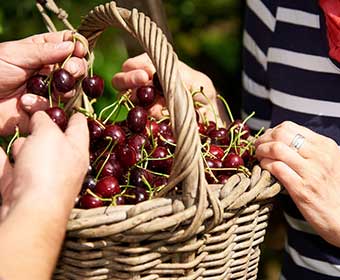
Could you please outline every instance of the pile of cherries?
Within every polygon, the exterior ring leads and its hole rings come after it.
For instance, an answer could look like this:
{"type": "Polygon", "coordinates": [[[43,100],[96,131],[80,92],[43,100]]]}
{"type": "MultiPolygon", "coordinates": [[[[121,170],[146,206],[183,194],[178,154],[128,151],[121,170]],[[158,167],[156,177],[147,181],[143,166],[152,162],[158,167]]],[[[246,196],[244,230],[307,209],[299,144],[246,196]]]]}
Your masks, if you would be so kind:
{"type": "MultiPolygon", "coordinates": [[[[155,74],[153,81],[154,85],[144,86],[137,89],[133,101],[131,97],[131,90],[124,94],[116,102],[104,109],[106,111],[111,110],[104,120],[101,112],[98,118],[95,114],[87,116],[90,136],[90,165],[75,207],[86,209],[114,205],[135,204],[150,199],[162,188],[167,184],[173,163],[176,146],[176,142],[173,135],[170,121],[167,116],[158,121],[148,114],[148,109],[163,95],[161,86],[155,74]],[[126,107],[128,111],[126,119],[120,122],[112,121],[113,117],[121,107],[126,107]]],[[[251,141],[247,140],[250,135],[250,129],[244,121],[238,120],[233,121],[228,127],[218,125],[213,121],[206,120],[197,112],[197,122],[202,145],[202,156],[204,160],[206,179],[211,184],[224,184],[230,176],[238,172],[248,173],[254,162],[254,147],[251,141]]],[[[76,81],[73,76],[64,69],[58,68],[50,76],[36,75],[27,82],[27,91],[50,98],[52,90],[54,96],[59,96],[75,88],[76,81]]],[[[103,79],[96,75],[86,77],[82,81],[82,88],[85,94],[91,99],[100,97],[103,93],[104,87],[103,79]]],[[[58,105],[45,110],[51,118],[62,130],[66,129],[68,119],[64,110],[58,105]]]]}

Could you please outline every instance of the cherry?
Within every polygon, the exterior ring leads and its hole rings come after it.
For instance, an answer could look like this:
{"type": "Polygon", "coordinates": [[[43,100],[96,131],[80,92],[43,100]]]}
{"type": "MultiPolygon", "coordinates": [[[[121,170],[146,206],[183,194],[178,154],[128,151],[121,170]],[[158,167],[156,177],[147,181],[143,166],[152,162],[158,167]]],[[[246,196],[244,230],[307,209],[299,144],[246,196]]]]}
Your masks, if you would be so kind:
{"type": "Polygon", "coordinates": [[[222,148],[216,145],[210,145],[209,149],[209,153],[215,158],[220,159],[224,156],[224,152],[222,148]]]}
{"type": "Polygon", "coordinates": [[[207,126],[205,131],[205,135],[209,135],[212,130],[216,129],[216,123],[212,121],[209,121],[208,125],[207,126]]]}
{"type": "Polygon", "coordinates": [[[166,177],[162,176],[156,176],[158,177],[154,178],[153,185],[154,188],[159,188],[164,186],[167,185],[168,181],[168,179],[166,177]]]}
{"type": "Polygon", "coordinates": [[[147,121],[147,117],[148,115],[145,109],[141,107],[137,106],[133,108],[128,112],[127,121],[128,128],[133,132],[138,133],[142,132],[145,128],[147,121]]]}
{"type": "Polygon", "coordinates": [[[148,120],[146,125],[146,129],[145,134],[149,137],[151,137],[151,134],[154,139],[158,137],[160,129],[158,123],[156,121],[152,120],[153,121],[148,120]]]}
{"type": "Polygon", "coordinates": [[[150,106],[151,105],[155,102],[156,93],[155,92],[155,88],[152,86],[142,86],[137,89],[136,94],[137,97],[139,102],[137,103],[141,106],[145,108],[150,106]]]}
{"type": "Polygon", "coordinates": [[[101,159],[98,164],[96,170],[98,172],[99,172],[101,168],[101,172],[100,177],[113,176],[117,178],[119,178],[123,173],[123,169],[119,162],[116,160],[109,160],[105,163],[104,167],[103,165],[105,161],[105,159],[101,159]]]}
{"type": "Polygon", "coordinates": [[[98,98],[102,96],[104,91],[104,80],[100,77],[97,75],[93,75],[92,77],[88,76],[82,80],[82,88],[85,94],[90,98],[98,98]]]}
{"type": "Polygon", "coordinates": [[[237,168],[244,165],[244,162],[242,158],[238,155],[233,153],[229,153],[225,158],[223,162],[223,166],[226,168],[237,168]]]}
{"type": "Polygon", "coordinates": [[[91,145],[92,144],[96,142],[96,141],[100,139],[102,135],[104,130],[104,126],[100,124],[101,123],[97,120],[93,119],[88,119],[87,122],[89,130],[90,138],[91,145]]]}
{"type": "Polygon", "coordinates": [[[137,151],[141,151],[142,148],[148,149],[150,147],[150,143],[147,137],[142,134],[134,134],[128,139],[127,144],[131,147],[135,149],[137,151]]]}
{"type": "Polygon", "coordinates": [[[220,174],[222,175],[217,176],[218,182],[222,184],[226,184],[228,180],[230,177],[231,176],[224,174],[220,174]]]}
{"type": "Polygon", "coordinates": [[[128,168],[136,164],[137,162],[137,154],[136,152],[133,148],[128,145],[122,145],[124,146],[119,146],[116,150],[117,154],[117,157],[120,163],[124,168],[128,168]]]}
{"type": "Polygon", "coordinates": [[[48,89],[47,76],[38,74],[29,78],[27,82],[26,88],[28,93],[32,93],[38,95],[47,97],[48,93],[48,89]]]}
{"type": "MultiPolygon", "coordinates": [[[[206,165],[208,169],[211,169],[222,168],[222,162],[220,159],[206,158],[205,159],[206,165]]],[[[215,176],[220,172],[217,170],[206,170],[206,177],[208,182],[211,183],[217,183],[216,179],[209,173],[212,172],[215,176]]]]}
{"type": "Polygon", "coordinates": [[[201,133],[201,137],[205,135],[205,127],[203,123],[198,123],[198,130],[200,135],[201,133]]]}
{"type": "Polygon", "coordinates": [[[84,180],[82,186],[82,187],[84,190],[89,189],[93,191],[95,187],[97,182],[96,183],[96,179],[92,176],[87,175],[84,180]]]}
{"type": "Polygon", "coordinates": [[[54,88],[59,92],[64,93],[68,92],[74,88],[75,84],[75,79],[67,70],[60,68],[53,72],[52,83],[54,88]]]}
{"type": "Polygon", "coordinates": [[[149,198],[149,196],[145,189],[141,187],[138,187],[134,188],[129,188],[126,193],[126,196],[127,194],[125,201],[126,199],[127,204],[136,204],[145,201],[149,198]]]}
{"type": "Polygon", "coordinates": [[[170,122],[167,118],[166,120],[164,120],[158,124],[159,126],[159,133],[163,135],[169,134],[167,135],[172,135],[172,131],[170,122]]]}
{"type": "Polygon", "coordinates": [[[228,130],[224,128],[218,128],[220,129],[212,128],[213,129],[209,130],[208,135],[211,139],[214,144],[223,145],[228,145],[229,141],[228,130]]]}
{"type": "Polygon", "coordinates": [[[173,163],[173,159],[169,157],[170,158],[165,158],[169,156],[169,154],[166,148],[164,147],[158,146],[153,152],[151,155],[152,158],[155,158],[153,159],[149,159],[149,161],[148,161],[150,169],[156,171],[164,172],[168,174],[170,173],[172,164],[173,163]]]}
{"type": "Polygon", "coordinates": [[[246,139],[250,136],[251,131],[248,125],[244,123],[242,122],[244,121],[237,119],[239,120],[236,120],[230,124],[228,130],[229,130],[233,129],[235,134],[238,135],[236,134],[242,133],[241,138],[246,139]]]}
{"type": "Polygon", "coordinates": [[[174,137],[172,135],[168,134],[165,134],[158,138],[158,145],[164,147],[168,149],[173,153],[176,147],[176,141],[174,137]]]}
{"type": "Polygon", "coordinates": [[[135,168],[131,170],[130,175],[130,185],[132,185],[138,187],[145,187],[146,185],[144,182],[145,179],[151,186],[153,183],[153,175],[148,171],[144,169],[139,168],[135,168]],[[144,176],[144,180],[143,178],[144,176]]]}
{"type": "Polygon", "coordinates": [[[120,193],[120,187],[118,181],[115,177],[111,176],[107,176],[99,180],[96,185],[95,188],[96,193],[105,198],[110,198],[115,195],[119,193],[120,193]]]}
{"type": "Polygon", "coordinates": [[[80,207],[84,209],[90,209],[94,208],[101,207],[104,205],[103,201],[102,201],[98,198],[92,195],[87,193],[87,194],[82,195],[79,201],[80,207]]]}
{"type": "Polygon", "coordinates": [[[112,138],[113,142],[119,144],[123,144],[126,138],[126,135],[122,128],[120,126],[112,124],[107,126],[106,127],[102,135],[103,138],[109,137],[112,138]]]}
{"type": "Polygon", "coordinates": [[[54,122],[59,126],[62,131],[66,131],[65,130],[67,126],[67,122],[68,122],[66,114],[64,110],[59,107],[50,107],[52,108],[48,108],[45,112],[49,115],[53,122],[54,122]]]}
{"type": "Polygon", "coordinates": [[[114,198],[114,204],[117,205],[125,205],[125,197],[123,196],[118,196],[114,198]]]}

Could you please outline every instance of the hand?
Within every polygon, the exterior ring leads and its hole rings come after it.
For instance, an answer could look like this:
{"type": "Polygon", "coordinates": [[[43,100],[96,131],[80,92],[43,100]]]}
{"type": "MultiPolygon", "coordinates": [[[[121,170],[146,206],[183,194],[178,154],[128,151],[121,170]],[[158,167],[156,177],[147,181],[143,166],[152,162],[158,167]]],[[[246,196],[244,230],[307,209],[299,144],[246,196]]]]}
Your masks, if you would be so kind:
{"type": "Polygon", "coordinates": [[[256,142],[256,155],[259,160],[262,167],[270,172],[284,185],[302,214],[318,234],[331,244],[340,247],[340,173],[337,166],[340,156],[340,151],[338,146],[335,141],[314,132],[304,127],[291,122],[284,122],[272,129],[267,130],[256,142]],[[297,151],[290,147],[292,141],[297,133],[305,137],[304,142],[299,150],[297,151]]]}
{"type": "MultiPolygon", "coordinates": [[[[214,120],[213,110],[219,115],[224,122],[228,119],[223,105],[217,98],[217,93],[211,80],[204,74],[191,68],[182,62],[179,62],[179,70],[182,75],[183,82],[184,82],[190,92],[197,91],[202,87],[206,97],[201,94],[196,94],[194,100],[203,104],[204,106],[200,109],[200,113],[204,115],[210,120],[214,120]],[[213,109],[211,106],[207,100],[207,97],[211,102],[213,109]]],[[[144,85],[152,84],[152,78],[156,70],[147,54],[143,54],[129,59],[122,65],[122,72],[118,73],[113,77],[112,82],[114,87],[121,91],[124,91],[128,89],[135,89],[144,85]]],[[[149,110],[149,114],[159,119],[162,117],[162,111],[165,106],[165,101],[163,97],[158,97],[155,104],[149,110]]]]}
{"type": "Polygon", "coordinates": [[[8,215],[15,205],[23,201],[30,201],[34,203],[34,207],[41,207],[45,212],[52,211],[58,215],[68,217],[69,213],[73,207],[75,199],[79,192],[89,164],[89,154],[88,149],[89,143],[89,138],[86,118],[80,113],[73,115],[69,121],[68,127],[64,134],[57,126],[44,112],[38,112],[33,115],[30,122],[31,130],[31,135],[26,138],[19,138],[14,143],[12,152],[15,162],[14,167],[11,166],[4,151],[0,150],[0,188],[3,199],[3,205],[0,209],[0,217],[3,218],[8,215]]]}
{"type": "Polygon", "coordinates": [[[72,53],[72,56],[65,65],[65,69],[67,70],[77,78],[85,74],[86,68],[85,60],[83,59],[86,54],[85,48],[79,41],[75,44],[72,42],[73,38],[71,31],[63,31],[61,32],[49,33],[32,36],[21,40],[6,42],[0,44],[0,70],[1,74],[0,79],[0,135],[7,135],[12,134],[16,125],[19,125],[20,131],[23,132],[27,131],[29,120],[29,115],[38,110],[43,110],[48,107],[48,103],[45,98],[31,94],[26,94],[26,82],[29,77],[36,73],[40,72],[49,73],[52,64],[61,63],[72,53]]]}

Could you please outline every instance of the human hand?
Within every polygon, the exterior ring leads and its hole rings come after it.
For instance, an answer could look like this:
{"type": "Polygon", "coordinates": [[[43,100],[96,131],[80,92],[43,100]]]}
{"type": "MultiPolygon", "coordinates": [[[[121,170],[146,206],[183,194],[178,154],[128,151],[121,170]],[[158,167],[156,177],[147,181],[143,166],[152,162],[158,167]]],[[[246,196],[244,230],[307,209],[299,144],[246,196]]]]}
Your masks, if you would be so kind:
{"type": "Polygon", "coordinates": [[[340,156],[340,151],[336,142],[329,138],[316,133],[304,127],[288,121],[279,125],[272,129],[267,130],[256,142],[256,155],[262,167],[270,172],[283,184],[302,214],[309,223],[320,236],[333,245],[340,247],[340,223],[339,219],[340,213],[340,173],[337,166],[340,156]],[[290,147],[292,141],[296,134],[300,134],[306,138],[298,151],[290,147]]]}
{"type": "MultiPolygon", "coordinates": [[[[86,68],[86,61],[83,59],[86,54],[86,49],[79,41],[74,45],[72,31],[61,31],[63,32],[47,33],[33,36],[20,40],[0,43],[0,70],[1,74],[0,79],[0,135],[9,135],[13,133],[15,126],[19,125],[20,131],[23,132],[27,131],[29,120],[29,115],[39,110],[44,110],[48,108],[48,103],[46,99],[40,96],[26,93],[26,82],[29,77],[39,72],[47,74],[51,71],[51,65],[63,62],[71,53],[72,56],[65,65],[65,69],[69,71],[73,76],[77,78],[85,74],[86,68]]],[[[68,97],[72,97],[72,93],[68,93],[68,97]]]]}
{"type": "MultiPolygon", "coordinates": [[[[179,71],[184,83],[190,92],[199,91],[202,86],[203,88],[204,95],[200,93],[195,95],[194,100],[204,105],[200,109],[200,113],[210,120],[214,120],[213,110],[217,113],[223,121],[227,121],[228,119],[223,105],[217,97],[217,93],[212,82],[209,77],[202,73],[193,69],[179,60],[179,71]],[[211,104],[209,104],[208,99],[210,100],[211,104]]],[[[152,84],[152,78],[156,70],[147,54],[143,54],[126,60],[122,67],[122,72],[115,74],[112,80],[112,83],[114,87],[121,91],[125,91],[129,89],[135,89],[141,86],[152,84]]],[[[158,119],[162,117],[162,112],[165,105],[164,97],[158,96],[156,102],[149,110],[149,114],[158,119]]]]}
{"type": "Polygon", "coordinates": [[[4,151],[0,149],[0,189],[3,199],[3,205],[0,209],[0,220],[6,216],[16,205],[22,201],[27,201],[34,204],[34,207],[40,208],[47,212],[60,213],[57,215],[68,217],[69,213],[74,205],[75,199],[80,190],[83,179],[87,171],[89,163],[89,138],[86,118],[82,114],[78,113],[72,116],[69,121],[68,127],[64,134],[59,128],[49,117],[45,112],[36,112],[32,117],[30,122],[31,134],[26,138],[19,138],[14,143],[12,151],[15,163],[12,168],[4,151]]]}

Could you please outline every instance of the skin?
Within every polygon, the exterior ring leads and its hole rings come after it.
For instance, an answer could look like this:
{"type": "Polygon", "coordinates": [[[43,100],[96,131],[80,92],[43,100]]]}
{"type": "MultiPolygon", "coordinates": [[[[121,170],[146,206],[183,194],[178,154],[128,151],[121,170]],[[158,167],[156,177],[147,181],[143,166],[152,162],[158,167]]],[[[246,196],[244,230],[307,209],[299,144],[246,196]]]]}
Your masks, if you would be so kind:
{"type": "MultiPolygon", "coordinates": [[[[220,116],[217,123],[228,122],[228,118],[224,109],[223,105],[217,97],[217,93],[211,80],[204,74],[191,68],[182,62],[179,62],[179,67],[183,82],[186,85],[190,92],[196,91],[203,87],[203,90],[206,96],[199,94],[195,95],[194,100],[204,105],[199,110],[201,115],[205,116],[208,119],[214,120],[213,110],[220,116]],[[207,98],[211,101],[211,105],[208,103],[207,98]]],[[[122,66],[122,71],[114,75],[112,82],[114,87],[123,92],[129,89],[135,89],[141,86],[152,84],[152,78],[156,70],[147,54],[143,54],[125,61],[122,66]]],[[[162,118],[163,114],[163,109],[165,106],[165,102],[164,97],[158,96],[156,102],[149,110],[149,114],[158,119],[162,118]]],[[[135,98],[133,93],[132,99],[135,98]]]]}
{"type": "MultiPolygon", "coordinates": [[[[60,248],[64,238],[67,221],[76,197],[79,192],[89,164],[89,138],[86,118],[79,113],[72,116],[64,133],[59,128],[49,117],[45,112],[39,110],[45,109],[48,103],[44,98],[32,95],[26,92],[26,81],[32,75],[39,72],[50,72],[52,64],[63,63],[68,56],[72,55],[64,67],[77,77],[84,75],[86,69],[84,61],[85,49],[83,45],[72,43],[72,33],[68,31],[38,35],[21,40],[0,44],[0,69],[2,74],[0,78],[0,135],[10,135],[17,124],[22,132],[30,133],[28,137],[16,139],[12,148],[12,153],[15,164],[11,164],[5,152],[0,148],[0,191],[3,199],[0,209],[0,240],[1,244],[0,257],[0,279],[50,279],[55,266],[60,248]]],[[[67,97],[73,96],[71,91],[67,97]]]]}
{"type": "MultiPolygon", "coordinates": [[[[261,166],[271,172],[284,186],[287,190],[304,217],[319,235],[331,244],[340,247],[340,222],[338,218],[340,214],[340,173],[337,168],[337,164],[340,157],[340,151],[338,145],[331,139],[323,136],[292,122],[285,122],[267,131],[256,141],[256,154],[261,166]],[[302,134],[306,139],[299,151],[294,150],[289,146],[296,133],[302,134]]],[[[122,67],[122,71],[113,77],[113,85],[120,90],[137,87],[149,82],[155,70],[146,54],[127,60],[122,67]]],[[[216,92],[210,79],[205,75],[181,63],[180,70],[184,81],[189,88],[196,89],[202,85],[206,90],[207,95],[215,105],[220,113],[225,110],[216,101],[216,92]]],[[[225,113],[222,113],[221,118],[225,119],[225,113]]],[[[155,112],[156,117],[159,112],[155,112]]]]}
{"type": "MultiPolygon", "coordinates": [[[[0,136],[9,135],[13,133],[17,124],[22,132],[26,132],[28,128],[30,115],[39,110],[44,110],[48,108],[48,103],[45,98],[35,95],[26,92],[26,82],[28,78],[34,74],[39,73],[49,74],[52,64],[61,63],[72,53],[72,56],[65,65],[64,68],[77,78],[84,75],[86,70],[86,63],[84,59],[86,52],[86,48],[78,41],[75,45],[72,41],[73,39],[71,31],[61,31],[63,32],[49,33],[32,36],[21,40],[6,42],[0,44],[0,71],[2,74],[0,77],[0,136]]],[[[68,92],[65,97],[71,97],[75,92],[68,92]]]]}

